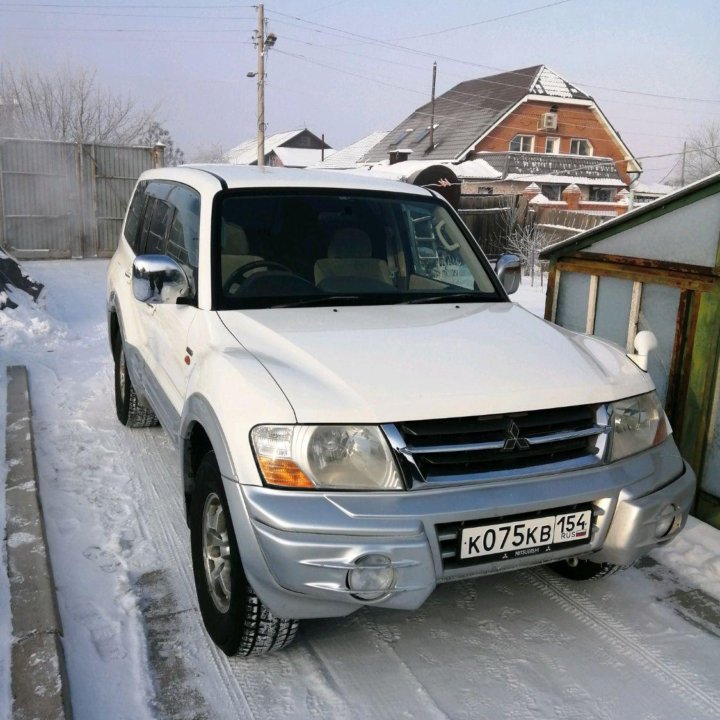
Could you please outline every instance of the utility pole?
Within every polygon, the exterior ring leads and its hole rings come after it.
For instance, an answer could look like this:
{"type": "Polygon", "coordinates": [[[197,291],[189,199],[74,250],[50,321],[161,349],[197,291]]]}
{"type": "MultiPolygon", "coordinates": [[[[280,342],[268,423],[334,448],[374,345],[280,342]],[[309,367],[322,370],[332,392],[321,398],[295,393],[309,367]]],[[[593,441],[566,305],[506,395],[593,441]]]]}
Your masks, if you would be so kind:
{"type": "Polygon", "coordinates": [[[680,186],[683,187],[685,186],[685,178],[686,156],[686,151],[687,141],[685,141],[683,145],[682,162],[681,167],[681,171],[680,186]]]}
{"type": "Polygon", "coordinates": [[[258,59],[257,82],[257,120],[258,142],[257,164],[259,168],[264,166],[264,151],[265,133],[264,110],[264,82],[265,78],[264,59],[265,32],[264,23],[264,4],[258,4],[258,22],[257,37],[258,59]]]}
{"type": "Polygon", "coordinates": [[[258,63],[256,72],[248,72],[246,77],[257,77],[257,163],[258,167],[264,167],[265,133],[264,106],[265,66],[265,57],[266,51],[273,47],[278,39],[274,33],[265,34],[264,7],[261,3],[258,7],[258,28],[255,34],[258,52],[258,63]]]}
{"type": "Polygon", "coordinates": [[[427,151],[431,151],[434,147],[434,123],[435,101],[436,74],[437,68],[437,64],[435,61],[433,64],[432,84],[431,99],[431,110],[430,133],[430,137],[429,150],[427,151]]]}

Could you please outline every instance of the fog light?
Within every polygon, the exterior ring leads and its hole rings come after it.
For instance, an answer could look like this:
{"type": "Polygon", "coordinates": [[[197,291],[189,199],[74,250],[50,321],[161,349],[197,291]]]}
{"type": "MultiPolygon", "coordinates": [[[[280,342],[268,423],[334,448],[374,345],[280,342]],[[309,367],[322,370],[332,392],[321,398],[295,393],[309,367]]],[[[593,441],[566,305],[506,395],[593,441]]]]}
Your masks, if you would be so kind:
{"type": "Polygon", "coordinates": [[[353,595],[358,599],[369,601],[376,600],[387,594],[395,584],[395,574],[388,556],[376,554],[369,554],[355,560],[356,567],[349,571],[347,577],[347,584],[353,595]]]}
{"type": "Polygon", "coordinates": [[[678,508],[673,504],[667,504],[662,510],[658,516],[655,533],[656,538],[660,539],[667,536],[674,527],[675,527],[678,516],[678,508]]]}

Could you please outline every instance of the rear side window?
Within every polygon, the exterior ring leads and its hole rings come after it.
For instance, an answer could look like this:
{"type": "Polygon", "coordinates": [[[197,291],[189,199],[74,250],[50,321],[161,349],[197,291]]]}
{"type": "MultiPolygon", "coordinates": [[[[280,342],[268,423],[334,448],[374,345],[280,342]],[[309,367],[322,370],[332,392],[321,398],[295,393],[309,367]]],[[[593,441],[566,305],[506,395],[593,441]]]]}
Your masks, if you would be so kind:
{"type": "Polygon", "coordinates": [[[166,240],[168,229],[172,215],[170,204],[163,200],[155,199],[154,205],[148,228],[147,236],[145,245],[144,254],[164,254],[166,240]]]}
{"type": "Polygon", "coordinates": [[[179,185],[174,187],[169,196],[169,202],[173,206],[174,212],[166,247],[165,254],[176,260],[179,264],[194,269],[198,267],[199,226],[200,212],[200,195],[186,186],[179,185]]]}
{"type": "Polygon", "coordinates": [[[165,250],[165,241],[167,234],[168,224],[171,220],[170,208],[167,199],[173,185],[166,182],[153,181],[148,183],[145,189],[146,200],[141,222],[133,248],[136,254],[162,254],[165,250]]]}
{"type": "Polygon", "coordinates": [[[143,182],[138,185],[129,207],[123,235],[137,255],[138,249],[139,231],[146,203],[147,197],[145,190],[148,183],[143,182]]]}

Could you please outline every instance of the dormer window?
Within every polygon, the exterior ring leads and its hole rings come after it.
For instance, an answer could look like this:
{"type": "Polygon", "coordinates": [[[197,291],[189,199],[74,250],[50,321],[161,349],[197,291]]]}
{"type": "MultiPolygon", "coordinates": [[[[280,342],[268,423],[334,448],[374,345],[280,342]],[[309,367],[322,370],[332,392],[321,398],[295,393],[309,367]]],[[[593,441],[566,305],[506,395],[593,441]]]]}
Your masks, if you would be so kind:
{"type": "Polygon", "coordinates": [[[509,150],[516,152],[527,152],[529,153],[533,151],[534,136],[528,135],[516,135],[511,141],[509,145],[509,150]]]}
{"type": "Polygon", "coordinates": [[[578,155],[593,156],[593,146],[587,139],[573,138],[570,144],[570,154],[578,155]]]}

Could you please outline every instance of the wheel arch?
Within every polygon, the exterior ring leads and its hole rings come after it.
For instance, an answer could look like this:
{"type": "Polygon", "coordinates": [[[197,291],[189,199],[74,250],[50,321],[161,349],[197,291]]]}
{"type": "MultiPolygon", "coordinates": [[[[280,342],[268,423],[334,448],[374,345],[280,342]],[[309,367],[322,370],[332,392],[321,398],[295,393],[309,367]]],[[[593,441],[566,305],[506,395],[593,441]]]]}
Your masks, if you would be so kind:
{"type": "Polygon", "coordinates": [[[204,396],[194,393],[187,400],[180,427],[181,463],[184,495],[187,511],[194,486],[196,473],[203,456],[209,451],[214,451],[221,475],[226,478],[236,479],[237,477],[227,441],[216,414],[204,396]]]}

